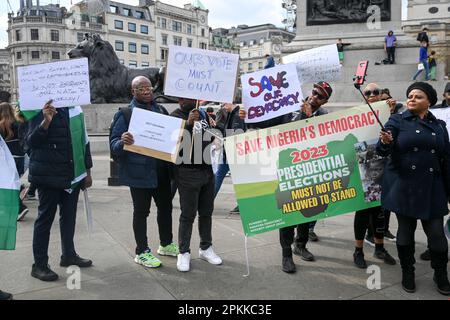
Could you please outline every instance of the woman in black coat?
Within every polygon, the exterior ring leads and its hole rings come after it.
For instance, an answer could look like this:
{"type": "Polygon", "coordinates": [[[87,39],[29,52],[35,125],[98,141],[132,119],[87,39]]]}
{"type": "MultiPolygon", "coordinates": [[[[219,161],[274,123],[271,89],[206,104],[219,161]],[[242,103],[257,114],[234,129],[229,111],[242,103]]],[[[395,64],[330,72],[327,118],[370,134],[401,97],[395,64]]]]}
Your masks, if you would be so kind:
{"type": "Polygon", "coordinates": [[[414,259],[415,246],[414,237],[417,224],[417,220],[421,220],[423,228],[426,234],[431,255],[431,265],[434,270],[434,280],[440,293],[450,295],[450,286],[447,275],[448,251],[448,245],[443,226],[443,217],[448,214],[448,186],[450,179],[450,146],[449,137],[445,122],[436,118],[428,109],[437,103],[437,94],[432,86],[424,82],[416,82],[407,89],[407,110],[401,114],[392,115],[386,125],[386,132],[381,132],[376,152],[383,156],[390,156],[384,175],[381,200],[383,207],[397,214],[398,222],[397,247],[402,269],[402,286],[406,292],[415,292],[414,259]]]}

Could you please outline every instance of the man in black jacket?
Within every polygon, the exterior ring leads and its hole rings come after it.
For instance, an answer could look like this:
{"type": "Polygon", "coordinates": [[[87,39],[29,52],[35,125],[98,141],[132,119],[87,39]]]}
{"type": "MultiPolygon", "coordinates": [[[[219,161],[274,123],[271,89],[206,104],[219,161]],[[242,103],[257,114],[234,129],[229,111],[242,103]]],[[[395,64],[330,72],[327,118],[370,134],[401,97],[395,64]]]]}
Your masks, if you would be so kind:
{"type": "Polygon", "coordinates": [[[81,267],[88,267],[92,265],[92,261],[79,257],[75,251],[74,238],[77,206],[80,189],[88,188],[93,184],[90,172],[92,165],[89,144],[85,144],[84,157],[84,164],[86,171],[84,179],[75,182],[75,168],[73,152],[73,147],[77,142],[72,140],[70,124],[70,108],[61,108],[56,111],[49,101],[45,106],[41,113],[31,120],[27,140],[30,150],[29,182],[37,185],[39,197],[38,217],[34,224],[33,245],[34,262],[31,274],[32,276],[43,281],[54,281],[58,280],[58,275],[49,268],[48,261],[48,250],[51,227],[56,214],[57,207],[60,206],[60,228],[62,247],[61,266],[66,267],[73,265],[81,267]]]}

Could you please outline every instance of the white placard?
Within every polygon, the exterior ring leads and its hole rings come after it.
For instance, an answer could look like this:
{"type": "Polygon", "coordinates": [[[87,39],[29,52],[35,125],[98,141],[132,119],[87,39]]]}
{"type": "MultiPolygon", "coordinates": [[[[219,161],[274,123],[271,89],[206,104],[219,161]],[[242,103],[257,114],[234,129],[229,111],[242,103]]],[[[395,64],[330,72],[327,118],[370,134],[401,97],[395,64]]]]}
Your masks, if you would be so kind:
{"type": "Polygon", "coordinates": [[[287,64],[241,76],[243,105],[247,113],[245,123],[255,123],[267,120],[299,110],[303,100],[303,96],[295,64],[287,64]]]}
{"type": "Polygon", "coordinates": [[[333,82],[339,80],[341,76],[341,67],[338,53],[337,46],[334,44],[303,51],[283,57],[282,60],[284,64],[292,63],[296,63],[299,79],[302,84],[307,83],[315,83],[321,81],[333,82]]]}
{"type": "Polygon", "coordinates": [[[76,59],[43,64],[31,65],[22,67],[18,67],[18,77],[20,106],[22,111],[29,110],[40,110],[49,100],[53,100],[53,106],[57,108],[81,105],[90,104],[90,91],[88,61],[87,57],[86,58],[76,59]]]}
{"type": "Polygon", "coordinates": [[[174,154],[176,151],[178,140],[182,126],[183,120],[181,119],[137,108],[133,108],[133,110],[128,131],[133,135],[134,141],[134,146],[142,147],[164,153],[169,154],[174,154]]]}
{"type": "Polygon", "coordinates": [[[164,93],[170,96],[226,103],[232,103],[235,95],[238,65],[239,65],[239,55],[213,51],[185,47],[177,46],[169,46],[167,73],[165,79],[165,86],[164,93]]]}

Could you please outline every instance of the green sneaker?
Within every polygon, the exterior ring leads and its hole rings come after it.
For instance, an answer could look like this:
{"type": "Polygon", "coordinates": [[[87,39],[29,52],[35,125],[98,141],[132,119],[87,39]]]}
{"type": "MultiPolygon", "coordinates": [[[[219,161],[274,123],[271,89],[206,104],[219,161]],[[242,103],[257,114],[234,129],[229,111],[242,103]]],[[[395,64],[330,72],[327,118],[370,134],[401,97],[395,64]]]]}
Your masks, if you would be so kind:
{"type": "Polygon", "coordinates": [[[149,268],[156,268],[161,266],[161,261],[153,255],[149,249],[147,249],[143,254],[137,255],[136,256],[134,260],[137,264],[139,264],[149,268]]]}
{"type": "Polygon", "coordinates": [[[179,250],[178,246],[172,243],[164,247],[160,245],[158,250],[157,251],[158,254],[164,256],[170,256],[177,257],[178,253],[179,255],[179,250]]]}

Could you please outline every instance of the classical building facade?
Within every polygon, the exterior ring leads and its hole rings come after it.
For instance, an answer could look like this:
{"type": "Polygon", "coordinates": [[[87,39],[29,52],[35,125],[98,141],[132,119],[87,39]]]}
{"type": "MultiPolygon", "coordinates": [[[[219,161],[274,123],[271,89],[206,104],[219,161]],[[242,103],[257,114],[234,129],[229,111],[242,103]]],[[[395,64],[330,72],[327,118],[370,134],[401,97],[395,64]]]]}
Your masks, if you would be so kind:
{"type": "Polygon", "coordinates": [[[11,88],[10,87],[10,55],[8,50],[6,49],[0,49],[0,91],[5,91],[10,92],[11,88]]]}

